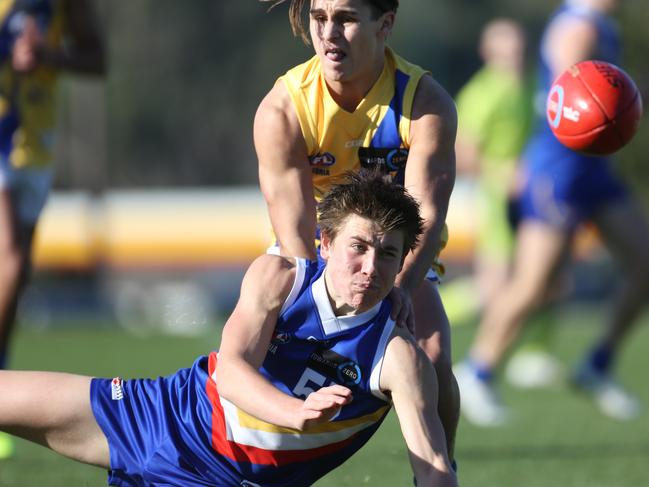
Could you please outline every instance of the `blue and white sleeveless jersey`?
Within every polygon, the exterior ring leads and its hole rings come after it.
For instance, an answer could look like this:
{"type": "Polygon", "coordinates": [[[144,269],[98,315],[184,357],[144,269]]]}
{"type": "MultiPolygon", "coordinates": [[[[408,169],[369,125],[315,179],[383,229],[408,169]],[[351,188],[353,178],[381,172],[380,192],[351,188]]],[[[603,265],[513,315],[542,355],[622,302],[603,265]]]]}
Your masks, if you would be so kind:
{"type": "Polygon", "coordinates": [[[215,417],[212,434],[214,449],[248,480],[263,485],[310,485],[323,475],[342,463],[363,445],[376,430],[390,409],[388,398],[379,390],[379,377],[385,349],[395,324],[389,317],[390,307],[387,299],[361,315],[338,317],[334,315],[326,292],[323,271],[316,263],[298,260],[296,278],[293,288],[281,312],[261,373],[279,389],[288,394],[303,398],[320,387],[336,384],[347,386],[353,391],[353,401],[329,422],[302,432],[265,423],[241,411],[233,404],[218,395],[218,378],[214,373],[219,354],[213,353],[210,358],[210,371],[213,381],[207,389],[213,404],[215,417]]]}
{"type": "Polygon", "coordinates": [[[119,486],[180,485],[184,487],[204,486],[289,487],[308,486],[346,460],[369,439],[389,412],[390,402],[379,389],[379,377],[386,347],[395,325],[389,317],[390,306],[387,300],[357,316],[335,317],[329,302],[321,269],[316,262],[297,260],[296,278],[291,292],[282,309],[261,373],[283,392],[301,398],[325,385],[338,384],[350,387],[354,399],[330,421],[303,432],[266,423],[246,413],[219,395],[216,371],[218,352],[197,359],[192,367],[180,370],[171,376],[154,379],[92,379],[90,396],[93,412],[108,441],[110,449],[109,484],[119,486]]]}

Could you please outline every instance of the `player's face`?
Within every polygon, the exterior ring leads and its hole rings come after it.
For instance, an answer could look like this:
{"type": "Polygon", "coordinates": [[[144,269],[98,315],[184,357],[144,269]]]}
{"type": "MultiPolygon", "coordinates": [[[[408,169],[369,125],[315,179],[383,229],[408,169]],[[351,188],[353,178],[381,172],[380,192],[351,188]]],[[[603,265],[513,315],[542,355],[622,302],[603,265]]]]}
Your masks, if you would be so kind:
{"type": "Polygon", "coordinates": [[[310,14],[310,29],[311,39],[316,53],[320,58],[325,79],[330,82],[347,82],[368,79],[372,84],[380,72],[383,62],[385,40],[391,30],[395,14],[390,12],[373,19],[371,6],[363,0],[312,0],[310,14]]]}
{"type": "Polygon", "coordinates": [[[387,296],[394,285],[395,279],[401,268],[404,239],[402,231],[383,232],[373,221],[351,214],[346,220],[335,239],[331,240],[323,234],[321,244],[321,256],[327,260],[325,275],[328,293],[335,311],[340,314],[352,314],[366,311],[387,296]]]}

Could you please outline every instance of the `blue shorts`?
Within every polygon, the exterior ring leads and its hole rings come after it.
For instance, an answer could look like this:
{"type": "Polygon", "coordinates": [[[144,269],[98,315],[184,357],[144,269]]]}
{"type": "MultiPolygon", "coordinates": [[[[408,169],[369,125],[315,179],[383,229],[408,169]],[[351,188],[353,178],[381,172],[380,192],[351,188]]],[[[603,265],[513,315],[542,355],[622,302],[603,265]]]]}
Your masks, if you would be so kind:
{"type": "Polygon", "coordinates": [[[531,141],[523,157],[526,181],[516,204],[515,217],[518,221],[529,219],[543,221],[555,227],[570,231],[584,221],[591,219],[595,213],[608,204],[627,198],[629,193],[626,187],[613,173],[608,158],[585,156],[563,147],[558,141],[541,137],[531,141]]]}
{"type": "Polygon", "coordinates": [[[47,201],[52,184],[53,172],[51,168],[29,168],[15,169],[9,166],[7,162],[0,156],[0,190],[9,191],[11,196],[18,222],[24,225],[32,226],[35,225],[47,201]]]}
{"type": "Polygon", "coordinates": [[[92,379],[90,395],[91,404],[96,420],[106,436],[110,450],[110,469],[108,475],[108,485],[133,487],[138,486],[243,486],[241,478],[228,467],[228,461],[213,450],[211,442],[212,420],[212,407],[205,391],[207,379],[207,357],[200,357],[191,368],[180,370],[167,378],[126,380],[116,384],[111,379],[92,379]]]}

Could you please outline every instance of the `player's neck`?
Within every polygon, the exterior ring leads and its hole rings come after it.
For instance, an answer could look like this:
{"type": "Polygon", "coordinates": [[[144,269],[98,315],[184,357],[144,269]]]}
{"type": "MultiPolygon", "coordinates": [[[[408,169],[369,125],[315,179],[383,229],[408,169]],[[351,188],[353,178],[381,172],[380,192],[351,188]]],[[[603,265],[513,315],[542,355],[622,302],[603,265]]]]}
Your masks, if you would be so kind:
{"type": "Polygon", "coordinates": [[[330,95],[337,105],[346,111],[350,112],[354,112],[358,106],[370,91],[382,74],[385,62],[385,58],[381,58],[381,60],[376,62],[371,70],[352,79],[338,81],[325,79],[326,84],[330,95]]]}

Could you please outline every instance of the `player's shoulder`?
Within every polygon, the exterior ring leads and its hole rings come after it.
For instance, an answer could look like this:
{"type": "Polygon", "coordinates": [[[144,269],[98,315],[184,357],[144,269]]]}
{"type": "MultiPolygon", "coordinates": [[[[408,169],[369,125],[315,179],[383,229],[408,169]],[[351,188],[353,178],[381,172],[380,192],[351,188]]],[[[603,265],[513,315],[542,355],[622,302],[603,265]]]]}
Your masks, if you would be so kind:
{"type": "Polygon", "coordinates": [[[450,122],[456,120],[457,112],[455,102],[447,90],[429,73],[425,73],[420,79],[415,92],[413,107],[413,121],[419,117],[426,114],[431,114],[439,116],[450,122]]]}
{"type": "Polygon", "coordinates": [[[298,264],[298,259],[291,257],[287,257],[275,254],[263,254],[255,259],[250,266],[248,271],[258,275],[260,277],[265,277],[272,278],[273,276],[294,275],[298,264]]]}
{"type": "Polygon", "coordinates": [[[310,83],[319,76],[320,65],[318,57],[315,56],[305,62],[295,66],[278,78],[273,86],[261,102],[260,109],[269,110],[274,109],[283,112],[289,109],[292,103],[291,93],[299,90],[310,83]]]}
{"type": "Polygon", "coordinates": [[[276,136],[282,135],[284,138],[290,135],[297,138],[301,135],[300,128],[292,98],[285,84],[279,79],[262,100],[257,109],[254,120],[254,133],[256,142],[266,139],[271,145],[277,142],[276,136]]]}
{"type": "Polygon", "coordinates": [[[388,364],[395,364],[395,369],[401,372],[413,372],[407,369],[416,366],[417,359],[423,351],[417,344],[411,332],[403,327],[395,326],[389,339],[386,348],[386,359],[388,364]]]}
{"type": "Polygon", "coordinates": [[[396,387],[401,387],[406,384],[414,385],[418,383],[421,375],[420,370],[430,364],[424,352],[417,344],[411,333],[405,328],[395,326],[386,347],[380,379],[380,386],[382,391],[392,391],[396,387]]]}
{"type": "Polygon", "coordinates": [[[393,348],[397,353],[416,354],[418,346],[411,332],[405,328],[400,326],[395,326],[393,329],[388,341],[387,349],[393,348]]]}
{"type": "Polygon", "coordinates": [[[277,80],[273,86],[265,96],[260,103],[257,110],[256,118],[262,116],[279,115],[286,112],[291,107],[291,99],[285,84],[281,80],[277,80]]]}
{"type": "Polygon", "coordinates": [[[298,259],[269,254],[265,254],[256,258],[249,267],[244,278],[244,282],[247,288],[256,288],[263,294],[269,297],[275,296],[280,297],[288,294],[293,285],[298,268],[300,263],[298,259]]]}

